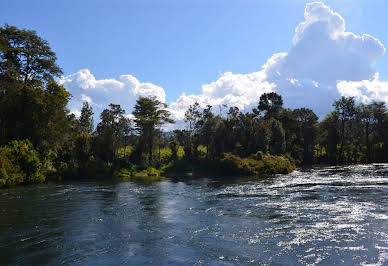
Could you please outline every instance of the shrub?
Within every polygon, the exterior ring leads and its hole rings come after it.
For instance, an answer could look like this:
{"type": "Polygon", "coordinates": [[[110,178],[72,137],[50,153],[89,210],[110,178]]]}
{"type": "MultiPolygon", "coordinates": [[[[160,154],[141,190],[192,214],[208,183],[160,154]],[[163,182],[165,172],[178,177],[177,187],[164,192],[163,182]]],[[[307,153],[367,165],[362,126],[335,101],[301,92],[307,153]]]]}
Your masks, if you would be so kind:
{"type": "Polygon", "coordinates": [[[293,161],[288,158],[284,156],[278,156],[266,155],[261,152],[256,153],[247,158],[242,158],[238,156],[228,153],[223,154],[223,158],[220,159],[220,162],[225,173],[230,174],[255,175],[265,175],[278,174],[289,173],[295,169],[295,165],[293,161]]]}
{"type": "Polygon", "coordinates": [[[22,141],[12,141],[6,146],[0,147],[0,186],[6,186],[20,184],[42,183],[45,179],[41,172],[41,163],[38,154],[29,140],[24,140],[22,141]]]}

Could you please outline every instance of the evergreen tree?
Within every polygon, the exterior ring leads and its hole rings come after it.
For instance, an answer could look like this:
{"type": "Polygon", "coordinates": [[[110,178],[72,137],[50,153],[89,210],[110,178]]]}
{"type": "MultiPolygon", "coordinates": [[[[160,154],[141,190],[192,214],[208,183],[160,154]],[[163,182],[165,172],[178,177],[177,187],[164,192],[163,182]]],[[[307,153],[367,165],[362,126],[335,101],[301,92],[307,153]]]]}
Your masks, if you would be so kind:
{"type": "Polygon", "coordinates": [[[93,123],[93,110],[91,106],[90,106],[88,102],[84,102],[81,111],[80,119],[79,119],[82,132],[91,134],[93,131],[94,126],[93,123]]]}

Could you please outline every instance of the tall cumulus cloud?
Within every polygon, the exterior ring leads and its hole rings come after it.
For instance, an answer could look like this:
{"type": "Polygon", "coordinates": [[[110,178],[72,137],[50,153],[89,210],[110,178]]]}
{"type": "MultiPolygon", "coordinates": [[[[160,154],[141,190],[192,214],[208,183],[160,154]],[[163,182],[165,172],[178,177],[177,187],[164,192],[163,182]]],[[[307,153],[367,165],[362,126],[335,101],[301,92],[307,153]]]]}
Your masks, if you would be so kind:
{"type": "MultiPolygon", "coordinates": [[[[262,93],[274,91],[279,93],[283,96],[286,107],[307,107],[312,109],[321,117],[330,111],[332,102],[342,95],[347,96],[354,96],[359,100],[365,102],[376,100],[388,102],[388,82],[380,81],[379,76],[374,69],[374,64],[385,54],[385,48],[379,40],[368,34],[358,35],[346,31],[345,21],[341,15],[335,12],[322,2],[314,2],[306,4],[304,15],[305,20],[296,27],[290,51],[272,55],[258,72],[246,74],[235,74],[231,72],[225,72],[216,81],[202,85],[202,93],[188,95],[184,93],[169,105],[174,118],[182,121],[184,112],[189,105],[197,101],[203,106],[209,104],[216,107],[225,105],[238,107],[242,110],[248,111],[257,104],[259,98],[262,93]]],[[[127,110],[131,110],[135,101],[138,96],[154,95],[164,102],[165,98],[165,89],[151,83],[143,83],[139,81],[132,75],[123,75],[116,79],[110,79],[96,80],[89,70],[85,69],[63,78],[61,82],[75,96],[71,103],[70,107],[74,112],[78,111],[83,100],[93,103],[97,107],[104,107],[111,102],[122,104],[127,110]]]]}

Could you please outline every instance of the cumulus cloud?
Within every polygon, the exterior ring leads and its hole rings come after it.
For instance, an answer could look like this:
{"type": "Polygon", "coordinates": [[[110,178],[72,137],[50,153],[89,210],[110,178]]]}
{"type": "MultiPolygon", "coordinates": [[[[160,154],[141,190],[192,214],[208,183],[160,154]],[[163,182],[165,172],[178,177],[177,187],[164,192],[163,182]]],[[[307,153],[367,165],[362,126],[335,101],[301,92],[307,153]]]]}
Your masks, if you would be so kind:
{"type": "MultiPolygon", "coordinates": [[[[225,105],[236,106],[242,110],[247,111],[257,105],[261,93],[274,91],[279,93],[283,96],[286,106],[291,108],[306,107],[313,109],[321,118],[332,109],[332,103],[342,95],[349,96],[354,96],[361,101],[381,100],[388,103],[388,82],[380,81],[374,69],[374,64],[385,54],[385,48],[379,40],[368,34],[358,35],[346,31],[345,21],[341,15],[335,12],[322,2],[307,3],[304,12],[304,20],[296,27],[290,51],[273,54],[257,72],[245,74],[237,74],[230,72],[225,72],[215,81],[202,86],[201,93],[188,95],[184,93],[169,105],[174,118],[181,121],[185,111],[189,105],[198,102],[203,106],[209,104],[216,108],[225,105]]],[[[85,100],[100,108],[106,106],[111,102],[120,104],[130,112],[137,97],[142,95],[154,95],[164,102],[165,98],[165,89],[151,83],[142,83],[131,75],[123,75],[116,79],[106,79],[96,80],[89,70],[85,69],[63,78],[61,82],[75,97],[72,103],[71,110],[79,110],[81,100],[85,100]]]]}
{"type": "MultiPolygon", "coordinates": [[[[223,75],[216,81],[202,86],[202,94],[196,95],[187,95],[183,94],[172,104],[172,108],[180,110],[195,101],[205,104],[217,105],[226,104],[238,107],[243,110],[250,110],[256,103],[263,92],[276,91],[284,97],[285,105],[292,108],[303,107],[311,108],[321,117],[331,110],[333,101],[339,98],[343,94],[345,86],[357,86],[350,82],[364,80],[363,84],[375,83],[379,81],[368,81],[376,76],[373,66],[385,54],[385,49],[382,43],[374,37],[366,34],[358,35],[351,32],[347,32],[345,22],[341,15],[332,10],[322,2],[314,2],[306,4],[304,15],[305,20],[296,27],[291,49],[287,52],[277,53],[271,56],[258,72],[247,74],[235,74],[228,72],[223,75]]],[[[375,98],[383,99],[384,91],[383,85],[379,83],[379,91],[373,94],[375,98]]],[[[349,88],[346,95],[354,96],[363,95],[365,90],[354,91],[349,88]]]]}
{"type": "Polygon", "coordinates": [[[327,84],[334,84],[339,80],[359,80],[372,78],[375,73],[372,66],[384,55],[385,49],[381,42],[372,36],[365,34],[359,36],[345,30],[345,21],[339,14],[334,12],[327,6],[320,2],[315,2],[306,4],[305,16],[305,21],[299,24],[296,28],[292,47],[288,54],[275,63],[274,68],[283,76],[300,79],[308,79],[327,84]]]}
{"type": "Polygon", "coordinates": [[[156,96],[158,100],[165,102],[166,95],[164,90],[162,87],[149,83],[140,82],[138,79],[131,75],[122,75],[117,79],[103,79],[97,80],[93,74],[87,69],[82,69],[75,73],[61,78],[59,82],[68,89],[73,96],[69,106],[71,112],[78,116],[82,107],[82,103],[85,101],[92,105],[97,119],[100,112],[105,108],[107,108],[110,103],[119,104],[129,113],[132,109],[137,98],[141,96],[156,96]]]}
{"type": "Polygon", "coordinates": [[[382,101],[388,104],[388,81],[380,81],[378,73],[377,72],[372,80],[352,81],[342,81],[337,84],[337,87],[342,96],[352,96],[364,103],[369,103],[373,101],[382,101]]]}
{"type": "Polygon", "coordinates": [[[188,106],[197,101],[202,106],[211,105],[217,107],[225,105],[231,106],[235,106],[243,110],[251,108],[256,105],[261,94],[272,91],[275,86],[275,84],[268,82],[264,73],[261,71],[248,74],[234,74],[230,72],[224,73],[218,80],[202,86],[202,93],[197,95],[187,95],[184,93],[174,102],[170,104],[171,111],[177,119],[183,119],[184,113],[188,106]]]}
{"type": "Polygon", "coordinates": [[[306,3],[304,16],[305,20],[296,27],[292,47],[288,53],[276,54],[268,61],[264,68],[269,80],[277,85],[275,90],[283,95],[286,102],[290,107],[305,106],[311,108],[321,116],[331,110],[331,103],[342,94],[337,88],[337,82],[342,81],[356,81],[373,78],[376,74],[372,66],[385,54],[385,49],[382,43],[371,35],[357,35],[347,31],[344,19],[337,13],[321,2],[306,3]]]}

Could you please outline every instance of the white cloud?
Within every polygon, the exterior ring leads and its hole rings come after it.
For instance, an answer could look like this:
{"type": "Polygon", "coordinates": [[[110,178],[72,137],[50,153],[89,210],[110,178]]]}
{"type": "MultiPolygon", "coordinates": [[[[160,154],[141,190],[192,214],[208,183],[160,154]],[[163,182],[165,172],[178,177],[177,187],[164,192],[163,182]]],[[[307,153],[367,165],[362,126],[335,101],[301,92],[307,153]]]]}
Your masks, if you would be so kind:
{"type": "Polygon", "coordinates": [[[162,87],[149,83],[140,82],[138,79],[131,75],[121,75],[118,80],[114,79],[105,79],[97,80],[91,72],[87,69],[82,69],[75,73],[64,77],[59,82],[68,89],[73,96],[73,97],[69,105],[70,110],[77,116],[79,116],[83,101],[86,101],[93,105],[95,116],[95,121],[99,120],[98,116],[103,109],[108,107],[110,103],[118,104],[129,113],[132,109],[138,96],[156,96],[160,101],[165,102],[166,95],[164,90],[162,87]]]}
{"type": "Polygon", "coordinates": [[[364,103],[369,103],[373,101],[382,101],[388,104],[388,81],[380,81],[378,73],[377,72],[375,76],[372,80],[352,81],[342,81],[337,84],[337,87],[342,96],[353,96],[360,101],[364,103]]]}
{"type": "MultiPolygon", "coordinates": [[[[225,72],[215,81],[202,86],[201,93],[188,95],[184,93],[175,101],[170,104],[170,109],[175,119],[182,120],[187,107],[197,101],[203,106],[209,104],[214,106],[215,111],[224,104],[231,106],[236,106],[246,111],[257,105],[260,95],[265,92],[275,91],[281,94],[287,107],[307,107],[313,109],[321,118],[332,109],[332,103],[342,95],[353,96],[364,102],[372,100],[380,100],[388,102],[388,82],[379,81],[374,69],[374,64],[385,54],[385,49],[382,43],[374,37],[366,34],[358,35],[346,31],[346,25],[342,16],[332,10],[322,2],[313,2],[306,4],[304,15],[305,20],[296,27],[291,47],[288,52],[277,53],[271,56],[259,71],[246,74],[235,74],[231,72],[225,72]]],[[[70,107],[73,111],[79,108],[81,100],[89,100],[100,108],[104,108],[111,102],[121,104],[129,113],[137,97],[147,95],[154,95],[164,102],[165,98],[165,89],[151,83],[143,83],[139,81],[132,75],[123,75],[116,79],[106,79],[96,80],[89,70],[85,69],[63,78],[61,82],[75,96],[70,107]]]]}
{"type": "Polygon", "coordinates": [[[256,106],[261,94],[272,91],[275,85],[267,81],[264,73],[261,71],[248,74],[234,74],[230,72],[225,73],[216,81],[202,86],[202,94],[196,95],[187,95],[184,93],[174,102],[170,104],[171,111],[177,119],[183,119],[184,113],[188,106],[196,102],[200,103],[201,106],[211,105],[216,107],[224,105],[235,106],[242,110],[252,108],[255,104],[256,106]]]}
{"type": "MultiPolygon", "coordinates": [[[[375,74],[373,66],[385,54],[385,49],[381,42],[372,36],[365,34],[360,36],[350,32],[346,32],[345,20],[337,13],[321,2],[313,2],[306,5],[304,16],[305,20],[296,27],[291,49],[288,53],[283,52],[275,54],[269,58],[260,71],[248,74],[234,74],[227,72],[216,81],[202,86],[202,94],[196,95],[183,95],[172,105],[172,109],[185,110],[195,99],[201,103],[215,105],[226,104],[238,106],[241,110],[248,110],[258,102],[260,96],[263,92],[276,91],[282,95],[286,106],[294,108],[303,107],[309,107],[322,117],[332,109],[332,103],[341,96],[336,84],[340,81],[357,81],[374,78],[375,74]]],[[[381,92],[373,94],[378,98],[384,94],[381,92]]]]}
{"type": "Polygon", "coordinates": [[[81,112],[78,110],[71,110],[70,113],[75,115],[75,117],[79,118],[81,116],[81,112]]]}
{"type": "Polygon", "coordinates": [[[88,96],[84,94],[81,94],[81,100],[84,102],[88,102],[86,103],[92,104],[93,103],[91,98],[88,96]]]}
{"type": "Polygon", "coordinates": [[[385,51],[385,49],[381,42],[372,36],[366,34],[358,36],[353,33],[345,31],[345,22],[343,18],[321,2],[314,2],[306,4],[305,15],[305,21],[299,24],[296,28],[292,47],[286,56],[277,61],[275,68],[282,76],[299,79],[310,79],[319,82],[332,85],[339,80],[359,80],[372,78],[374,74],[373,65],[381,58],[385,51]]]}

